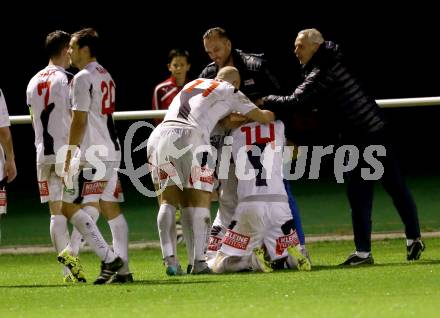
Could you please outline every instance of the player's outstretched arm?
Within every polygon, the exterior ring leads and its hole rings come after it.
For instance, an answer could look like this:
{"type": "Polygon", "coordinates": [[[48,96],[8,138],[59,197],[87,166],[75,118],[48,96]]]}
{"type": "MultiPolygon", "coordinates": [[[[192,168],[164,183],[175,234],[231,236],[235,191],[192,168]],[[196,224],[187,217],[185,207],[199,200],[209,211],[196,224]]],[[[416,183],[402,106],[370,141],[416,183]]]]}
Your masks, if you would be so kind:
{"type": "Polygon", "coordinates": [[[245,116],[238,113],[232,113],[230,114],[219,121],[219,124],[223,127],[227,129],[235,129],[248,122],[249,118],[245,116]]]}
{"type": "Polygon", "coordinates": [[[275,120],[275,116],[274,113],[268,110],[262,110],[258,108],[256,108],[246,114],[246,118],[247,117],[252,120],[263,124],[266,124],[275,120]]]}

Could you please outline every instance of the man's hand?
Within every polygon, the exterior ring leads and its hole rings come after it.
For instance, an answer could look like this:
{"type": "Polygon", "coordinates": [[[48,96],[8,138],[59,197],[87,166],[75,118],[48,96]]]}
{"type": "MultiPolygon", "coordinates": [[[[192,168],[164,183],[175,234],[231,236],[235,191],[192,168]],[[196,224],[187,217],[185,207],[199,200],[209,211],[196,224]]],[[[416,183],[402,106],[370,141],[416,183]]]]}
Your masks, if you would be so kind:
{"type": "Polygon", "coordinates": [[[79,147],[76,147],[74,151],[71,148],[67,150],[66,157],[64,164],[63,173],[64,171],[63,178],[63,182],[67,189],[73,189],[73,176],[77,174],[79,170],[81,153],[79,147]]]}
{"type": "Polygon", "coordinates": [[[275,121],[276,119],[275,115],[272,111],[266,110],[262,110],[263,114],[264,112],[268,118],[270,118],[269,122],[270,121],[275,121]]]}
{"type": "Polygon", "coordinates": [[[13,159],[7,159],[5,162],[5,168],[4,166],[5,174],[7,177],[7,182],[9,183],[13,181],[16,177],[17,176],[17,172],[15,162],[13,159]]]}
{"type": "Polygon", "coordinates": [[[255,105],[257,105],[259,107],[264,105],[264,101],[263,98],[258,98],[260,99],[257,99],[253,101],[255,105]]]}
{"type": "Polygon", "coordinates": [[[222,119],[219,123],[221,126],[227,129],[234,129],[239,127],[244,124],[248,121],[247,117],[238,113],[232,113],[222,119]]]}

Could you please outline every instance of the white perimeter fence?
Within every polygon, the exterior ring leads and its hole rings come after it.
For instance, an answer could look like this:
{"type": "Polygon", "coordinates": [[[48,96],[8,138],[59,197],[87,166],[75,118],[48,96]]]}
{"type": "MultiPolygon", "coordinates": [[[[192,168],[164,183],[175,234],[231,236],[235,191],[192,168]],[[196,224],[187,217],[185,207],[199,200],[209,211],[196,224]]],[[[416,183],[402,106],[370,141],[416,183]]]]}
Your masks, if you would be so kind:
{"type": "MultiPolygon", "coordinates": [[[[380,107],[385,108],[415,107],[420,106],[431,106],[440,105],[440,97],[424,97],[420,98],[412,98],[392,99],[388,99],[376,100],[380,107]]],[[[155,111],[151,110],[152,111],[133,111],[115,112],[112,117],[116,120],[134,120],[143,119],[162,118],[166,115],[166,110],[159,110],[155,111]]],[[[11,124],[27,124],[31,123],[30,115],[22,115],[18,116],[10,116],[11,124]]]]}

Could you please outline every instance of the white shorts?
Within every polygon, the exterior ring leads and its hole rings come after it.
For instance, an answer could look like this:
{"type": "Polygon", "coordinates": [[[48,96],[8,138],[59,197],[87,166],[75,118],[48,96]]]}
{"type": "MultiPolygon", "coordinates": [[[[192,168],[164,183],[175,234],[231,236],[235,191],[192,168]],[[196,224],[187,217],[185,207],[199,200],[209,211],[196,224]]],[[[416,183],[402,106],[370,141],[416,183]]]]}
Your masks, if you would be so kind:
{"type": "Polygon", "coordinates": [[[176,185],[182,188],[188,188],[212,192],[214,185],[214,174],[215,164],[213,160],[213,150],[210,144],[205,142],[201,133],[196,129],[192,127],[184,127],[172,125],[168,123],[163,123],[154,129],[148,140],[147,153],[148,163],[152,166],[151,170],[153,182],[161,188],[171,185],[176,185]]]}
{"type": "Polygon", "coordinates": [[[57,175],[55,169],[55,164],[42,164],[37,166],[37,178],[40,196],[41,203],[61,201],[63,196],[63,190],[64,186],[63,183],[62,178],[57,175]]]}
{"type": "Polygon", "coordinates": [[[114,202],[122,202],[124,201],[122,189],[117,172],[115,168],[119,167],[120,162],[105,162],[107,174],[98,180],[89,180],[85,178],[85,171],[91,167],[82,166],[77,174],[73,176],[73,189],[64,188],[62,200],[68,203],[82,204],[94,202],[99,202],[99,200],[114,202]]]}
{"type": "Polygon", "coordinates": [[[271,261],[279,259],[287,256],[287,246],[298,245],[298,240],[289,206],[287,202],[270,202],[257,201],[253,202],[240,202],[237,207],[230,229],[228,229],[223,239],[220,251],[226,255],[231,256],[237,256],[250,255],[254,248],[260,247],[264,244],[270,257],[271,261]]]}

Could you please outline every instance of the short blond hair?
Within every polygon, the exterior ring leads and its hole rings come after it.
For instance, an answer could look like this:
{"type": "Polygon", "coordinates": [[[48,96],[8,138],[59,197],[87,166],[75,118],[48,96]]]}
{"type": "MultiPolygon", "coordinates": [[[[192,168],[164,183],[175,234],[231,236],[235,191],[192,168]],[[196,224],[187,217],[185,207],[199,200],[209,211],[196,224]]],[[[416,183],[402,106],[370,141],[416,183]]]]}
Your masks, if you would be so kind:
{"type": "Polygon", "coordinates": [[[324,39],[322,35],[317,29],[313,28],[309,29],[305,29],[298,32],[298,36],[303,35],[306,39],[312,43],[321,44],[324,42],[324,39]]]}

